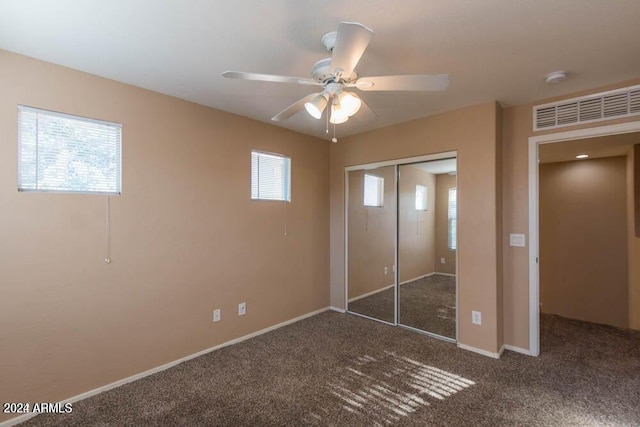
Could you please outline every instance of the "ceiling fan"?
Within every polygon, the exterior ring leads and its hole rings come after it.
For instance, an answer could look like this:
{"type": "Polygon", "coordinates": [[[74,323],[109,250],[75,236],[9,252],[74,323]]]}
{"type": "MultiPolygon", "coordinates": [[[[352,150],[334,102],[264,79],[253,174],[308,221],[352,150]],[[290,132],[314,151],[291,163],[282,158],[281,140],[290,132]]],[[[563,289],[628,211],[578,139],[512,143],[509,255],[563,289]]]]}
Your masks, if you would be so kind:
{"type": "Polygon", "coordinates": [[[449,83],[448,74],[379,76],[375,77],[359,77],[355,68],[367,47],[373,35],[373,31],[362,24],[351,22],[341,22],[337,31],[326,33],[320,40],[331,54],[331,57],[318,61],[313,67],[310,78],[293,77],[233,71],[227,71],[221,74],[228,78],[319,86],[323,88],[321,92],[308,95],[286,108],[270,120],[277,121],[286,120],[304,108],[314,119],[320,119],[324,111],[328,110],[329,122],[335,125],[343,123],[359,111],[362,106],[370,110],[355,92],[345,90],[353,88],[365,91],[440,91],[446,89],[449,83]]]}

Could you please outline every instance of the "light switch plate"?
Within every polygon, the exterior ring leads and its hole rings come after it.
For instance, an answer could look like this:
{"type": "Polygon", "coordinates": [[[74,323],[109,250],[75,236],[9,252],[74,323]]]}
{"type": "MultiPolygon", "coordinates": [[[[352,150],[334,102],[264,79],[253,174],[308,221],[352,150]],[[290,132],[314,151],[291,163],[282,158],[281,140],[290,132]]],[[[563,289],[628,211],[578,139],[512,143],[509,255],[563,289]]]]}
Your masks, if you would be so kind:
{"type": "Polygon", "coordinates": [[[523,234],[512,234],[514,233],[510,234],[510,246],[515,247],[525,247],[525,235],[523,234]]]}
{"type": "Polygon", "coordinates": [[[482,323],[481,316],[481,312],[477,311],[472,311],[472,323],[477,325],[481,325],[482,323]]]}

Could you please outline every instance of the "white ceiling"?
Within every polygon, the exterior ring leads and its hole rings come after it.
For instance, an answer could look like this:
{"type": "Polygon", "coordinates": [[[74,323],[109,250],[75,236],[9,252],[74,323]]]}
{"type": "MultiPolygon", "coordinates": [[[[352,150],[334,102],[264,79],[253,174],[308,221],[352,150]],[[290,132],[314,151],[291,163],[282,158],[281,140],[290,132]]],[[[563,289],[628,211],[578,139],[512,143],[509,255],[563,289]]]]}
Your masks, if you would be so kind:
{"type": "MultiPolygon", "coordinates": [[[[496,99],[506,107],[640,77],[640,56],[637,51],[640,40],[640,0],[380,0],[248,0],[236,1],[190,0],[0,0],[0,48],[156,91],[265,122],[280,111],[316,88],[304,86],[226,79],[220,76],[225,69],[309,77],[313,63],[329,55],[319,40],[324,33],[337,29],[339,21],[358,21],[374,30],[374,37],[357,68],[360,76],[403,74],[448,73],[452,84],[442,93],[389,92],[383,93],[361,92],[362,97],[379,116],[378,120],[364,120],[363,114],[336,128],[339,137],[496,99]],[[568,70],[572,78],[560,85],[546,85],[542,77],[554,70],[568,70]]],[[[303,112],[277,125],[324,138],[324,124],[303,112]]]]}
{"type": "Polygon", "coordinates": [[[617,156],[625,156],[634,144],[640,144],[640,132],[631,133],[584,139],[563,142],[550,144],[543,144],[539,146],[539,163],[549,163],[569,161],[577,161],[576,156],[580,154],[585,154],[589,155],[588,159],[617,156]]]}
{"type": "Polygon", "coordinates": [[[432,174],[440,174],[456,172],[457,162],[455,158],[449,159],[437,160],[421,163],[412,164],[409,166],[412,166],[432,174]]]}

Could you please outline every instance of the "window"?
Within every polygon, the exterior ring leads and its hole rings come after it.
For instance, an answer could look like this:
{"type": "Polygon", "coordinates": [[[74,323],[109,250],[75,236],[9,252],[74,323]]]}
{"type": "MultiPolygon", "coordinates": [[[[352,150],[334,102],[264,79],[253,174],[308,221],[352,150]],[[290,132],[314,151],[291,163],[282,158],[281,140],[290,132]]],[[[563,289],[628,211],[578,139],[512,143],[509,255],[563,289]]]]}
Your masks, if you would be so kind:
{"type": "Polygon", "coordinates": [[[422,185],[416,185],[415,210],[419,210],[426,211],[427,209],[427,187],[422,185]]]}
{"type": "Polygon", "coordinates": [[[27,107],[18,106],[18,191],[50,191],[59,192],[121,194],[121,125],[27,107]]]}
{"type": "Polygon", "coordinates": [[[450,250],[456,250],[457,244],[457,193],[456,188],[449,188],[448,209],[448,246],[450,250]]]}
{"type": "Polygon", "coordinates": [[[290,158],[282,155],[256,151],[251,151],[251,198],[255,200],[260,200],[291,201],[291,170],[290,168],[291,162],[290,158]]]}
{"type": "Polygon", "coordinates": [[[365,174],[364,177],[364,206],[379,207],[383,207],[384,178],[373,175],[365,174]]]}

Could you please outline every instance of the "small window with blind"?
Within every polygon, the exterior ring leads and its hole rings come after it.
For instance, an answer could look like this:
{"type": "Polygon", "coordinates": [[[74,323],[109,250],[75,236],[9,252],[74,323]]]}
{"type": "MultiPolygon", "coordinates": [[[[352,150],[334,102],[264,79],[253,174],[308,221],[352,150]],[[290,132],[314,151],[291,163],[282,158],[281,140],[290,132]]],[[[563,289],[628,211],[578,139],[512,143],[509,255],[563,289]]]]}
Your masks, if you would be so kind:
{"type": "Polygon", "coordinates": [[[416,185],[415,210],[427,211],[427,187],[422,185],[416,185]]]}
{"type": "Polygon", "coordinates": [[[375,207],[383,207],[384,182],[384,178],[373,175],[365,174],[364,177],[364,206],[375,207]]]}
{"type": "Polygon", "coordinates": [[[448,248],[451,250],[456,250],[457,246],[457,193],[456,188],[449,188],[448,207],[448,248]]]}
{"type": "Polygon", "coordinates": [[[262,152],[253,150],[251,153],[251,198],[254,200],[291,201],[291,161],[289,157],[278,154],[262,152]]]}
{"type": "Polygon", "coordinates": [[[18,191],[110,194],[121,194],[121,124],[107,122],[22,106],[18,106],[18,191]]]}

